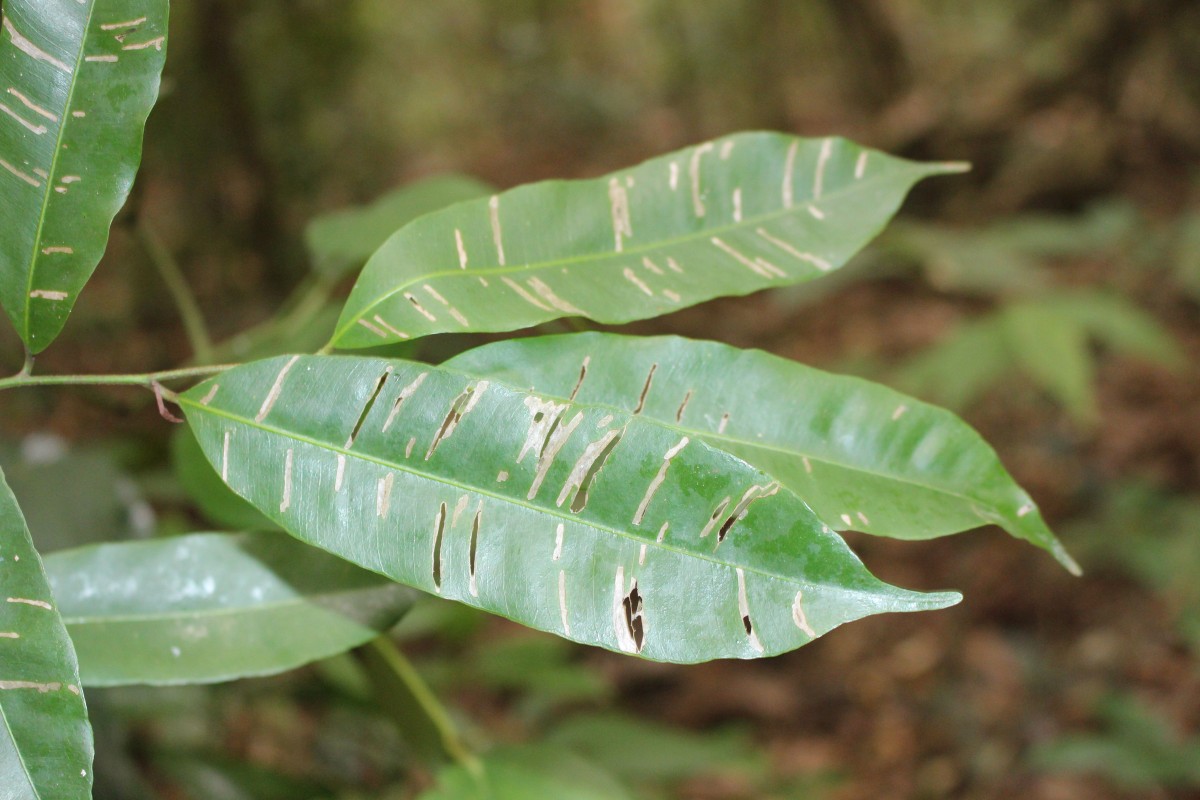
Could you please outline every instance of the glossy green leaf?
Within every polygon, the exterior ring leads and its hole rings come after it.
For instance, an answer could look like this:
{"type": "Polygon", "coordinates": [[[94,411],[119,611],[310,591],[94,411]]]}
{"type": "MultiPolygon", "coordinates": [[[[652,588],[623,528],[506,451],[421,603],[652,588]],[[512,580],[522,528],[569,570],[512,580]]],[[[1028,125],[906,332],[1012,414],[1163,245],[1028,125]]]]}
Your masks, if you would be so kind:
{"type": "Polygon", "coordinates": [[[689,662],[725,657],[756,657],[790,650],[843,623],[874,613],[940,608],[958,601],[956,593],[916,594],[880,583],[796,495],[747,463],[649,418],[605,406],[566,403],[428,365],[371,358],[296,356],[243,365],[195,387],[178,398],[207,456],[232,488],[300,539],[400,581],[572,639],[659,660],[689,662]]]}
{"type": "Polygon", "coordinates": [[[205,457],[190,428],[181,425],[172,435],[170,447],[172,467],[179,484],[207,519],[221,527],[239,531],[270,530],[278,527],[251,505],[228,488],[205,457]]]}
{"type": "Polygon", "coordinates": [[[57,608],[41,562],[15,499],[0,472],[0,796],[7,800],[73,800],[91,797],[93,746],[92,734],[81,689],[75,652],[57,608]]]}
{"type": "Polygon", "coordinates": [[[269,534],[205,534],[85,547],[48,556],[45,564],[61,612],[78,652],[85,686],[212,682],[279,672],[359,646],[393,625],[410,606],[415,592],[278,533],[269,534]]]}
{"type": "Polygon", "coordinates": [[[869,381],[822,372],[763,352],[674,337],[636,338],[609,334],[589,333],[505,341],[468,351],[447,363],[446,367],[557,397],[651,418],[680,435],[698,438],[759,468],[799,496],[829,525],[906,539],[931,538],[994,523],[1054,554],[1068,569],[1077,569],[1042,519],[1034,503],[1004,469],[992,448],[973,430],[953,414],[869,381]]]}
{"type": "Polygon", "coordinates": [[[531,800],[535,798],[553,798],[557,800],[630,800],[630,794],[608,774],[567,751],[554,747],[539,746],[502,749],[489,754],[483,759],[477,773],[456,764],[440,772],[434,788],[420,795],[418,800],[531,800]]]}
{"type": "Polygon", "coordinates": [[[129,193],[140,160],[143,125],[157,96],[166,48],[168,0],[9,0],[4,3],[3,33],[0,37],[0,222],[0,300],[28,349],[36,353],[48,346],[61,330],[70,311],[105,250],[110,223],[129,193]]]}
{"type": "Polygon", "coordinates": [[[418,217],[456,203],[485,196],[492,192],[492,187],[468,176],[458,175],[443,175],[429,178],[406,185],[381,197],[369,205],[337,211],[314,219],[306,228],[305,241],[315,269],[331,277],[340,277],[359,267],[396,231],[418,217]]]}
{"type": "Polygon", "coordinates": [[[926,176],[962,170],[962,164],[918,164],[864,149],[843,139],[804,139],[776,133],[743,133],[712,141],[594,180],[541,182],[429,214],[395,233],[370,259],[344,308],[333,342],[339,347],[356,348],[439,332],[513,330],[564,316],[582,316],[609,324],[657,316],[719,296],[738,295],[812,279],[842,265],[883,228],[913,184],[926,176]]]}

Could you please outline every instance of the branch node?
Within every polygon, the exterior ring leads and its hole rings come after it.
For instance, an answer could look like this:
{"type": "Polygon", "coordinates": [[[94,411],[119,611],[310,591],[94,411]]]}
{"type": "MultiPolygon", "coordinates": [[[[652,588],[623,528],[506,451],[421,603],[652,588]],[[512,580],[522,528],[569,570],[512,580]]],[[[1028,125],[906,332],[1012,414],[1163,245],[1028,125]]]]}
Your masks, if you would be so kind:
{"type": "Polygon", "coordinates": [[[163,419],[174,424],[182,424],[185,420],[172,414],[166,406],[164,399],[164,395],[169,395],[173,403],[176,396],[175,393],[166,389],[156,380],[151,380],[150,385],[154,393],[158,412],[163,419]]]}

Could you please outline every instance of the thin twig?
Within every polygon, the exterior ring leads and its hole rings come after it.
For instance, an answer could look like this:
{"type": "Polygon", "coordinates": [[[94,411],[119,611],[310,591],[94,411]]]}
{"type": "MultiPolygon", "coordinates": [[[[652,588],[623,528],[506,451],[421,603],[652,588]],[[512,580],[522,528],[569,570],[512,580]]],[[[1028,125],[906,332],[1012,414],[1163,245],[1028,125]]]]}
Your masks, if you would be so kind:
{"type": "Polygon", "coordinates": [[[28,386],[67,385],[133,385],[153,389],[153,383],[187,378],[206,376],[224,371],[238,365],[232,363],[223,365],[203,366],[147,373],[100,375],[32,375],[22,372],[5,379],[0,379],[0,390],[28,386]]]}

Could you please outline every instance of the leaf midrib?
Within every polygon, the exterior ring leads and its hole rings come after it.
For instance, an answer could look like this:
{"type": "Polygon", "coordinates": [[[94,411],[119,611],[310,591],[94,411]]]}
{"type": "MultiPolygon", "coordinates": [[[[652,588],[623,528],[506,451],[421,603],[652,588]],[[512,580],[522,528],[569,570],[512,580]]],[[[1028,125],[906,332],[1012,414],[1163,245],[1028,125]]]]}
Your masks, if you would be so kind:
{"type": "Polygon", "coordinates": [[[72,106],[74,94],[79,81],[79,73],[91,32],[91,24],[95,9],[101,0],[93,0],[89,7],[71,76],[71,82],[66,101],[61,112],[59,129],[56,136],[53,155],[45,184],[43,199],[29,264],[24,302],[23,337],[30,350],[34,349],[31,340],[31,322],[32,294],[40,244],[47,215],[49,202],[53,191],[53,185],[63,141],[70,117],[69,112],[72,106]]]}
{"type": "MultiPolygon", "coordinates": [[[[523,263],[510,266],[500,265],[454,270],[450,269],[426,273],[407,282],[398,284],[355,313],[352,319],[335,332],[332,341],[337,341],[359,320],[394,296],[417,284],[449,276],[492,276],[541,270],[617,258],[631,257],[703,238],[766,223],[795,212],[803,210],[805,206],[819,201],[809,197],[795,200],[793,206],[785,207],[773,212],[718,227],[706,228],[698,232],[622,250],[588,254],[549,261],[523,263]]],[[[894,179],[896,174],[884,172],[857,180],[823,196],[819,202],[839,197],[856,189],[887,179],[894,179]]],[[[898,159],[892,159],[924,176],[939,174],[947,168],[935,163],[925,164],[898,159]]],[[[596,181],[603,178],[583,179],[577,183],[596,181]]],[[[551,181],[561,183],[576,183],[572,181],[551,181]]]]}
{"type": "MultiPolygon", "coordinates": [[[[730,569],[740,568],[765,578],[772,578],[803,587],[815,587],[858,595],[870,594],[866,591],[831,584],[806,581],[764,570],[752,565],[741,565],[719,560],[707,555],[671,546],[653,539],[636,537],[615,528],[567,514],[557,509],[545,508],[517,498],[442,477],[432,475],[380,458],[353,451],[295,432],[263,424],[213,406],[203,406],[182,394],[179,398],[180,405],[189,406],[198,413],[209,413],[261,431],[268,434],[275,434],[339,454],[393,469],[456,488],[460,490],[490,497],[501,503],[525,508],[538,513],[584,525],[617,537],[689,558],[700,559],[730,569]]],[[[846,554],[853,559],[858,558],[846,545],[846,554]]]]}

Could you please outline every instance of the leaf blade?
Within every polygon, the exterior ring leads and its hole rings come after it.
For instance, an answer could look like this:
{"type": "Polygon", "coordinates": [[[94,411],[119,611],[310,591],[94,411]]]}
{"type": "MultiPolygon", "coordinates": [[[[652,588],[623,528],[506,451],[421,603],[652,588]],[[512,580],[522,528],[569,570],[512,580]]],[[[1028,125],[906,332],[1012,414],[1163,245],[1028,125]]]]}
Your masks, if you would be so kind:
{"type": "Polygon", "coordinates": [[[493,188],[466,175],[448,174],[413,182],[387,193],[369,204],[360,207],[345,209],[317,217],[307,225],[304,236],[306,245],[316,271],[330,278],[339,278],[361,265],[397,230],[418,217],[455,203],[488,195],[493,188]]]}
{"type": "Polygon", "coordinates": [[[68,630],[78,650],[85,686],[204,683],[277,673],[357,647],[393,625],[410,605],[414,592],[279,534],[225,534],[203,533],[165,539],[98,545],[52,554],[45,563],[68,630]]]}
{"type": "Polygon", "coordinates": [[[671,154],[599,179],[536,183],[433,213],[396,232],[370,259],[345,306],[333,340],[337,347],[359,348],[445,331],[492,331],[517,329],[563,316],[581,316],[613,324],[655,316],[718,296],[747,294],[760,289],[811,279],[841,265],[884,226],[912,184],[929,175],[962,170],[960,165],[918,164],[864,149],[843,139],[812,140],[771,133],[744,133],[671,154]]]}
{"type": "Polygon", "coordinates": [[[796,492],[832,527],[911,539],[933,538],[993,522],[1013,534],[1053,553],[1068,569],[1077,568],[1042,520],[1033,501],[1012,481],[993,450],[970,427],[952,414],[885,387],[856,378],[831,374],[759,351],[676,337],[629,337],[599,332],[503,341],[477,348],[452,359],[445,366],[562,398],[573,392],[577,400],[631,411],[634,406],[682,434],[699,437],[763,470],[796,492]]]}
{"type": "Polygon", "coordinates": [[[841,539],[823,526],[800,500],[739,459],[698,442],[690,444],[648,419],[584,405],[568,406],[454,372],[408,362],[349,357],[296,356],[238,367],[179,396],[207,456],[233,489],[298,538],[397,580],[571,639],[666,661],[690,662],[722,657],[755,657],[793,649],[840,624],[873,613],[943,607],[958,600],[953,593],[922,595],[887,586],[870,575],[841,539]],[[692,589],[706,587],[699,601],[692,589]]]}
{"type": "Polygon", "coordinates": [[[142,128],[156,97],[165,56],[167,0],[92,0],[83,4],[72,0],[14,0],[5,3],[0,52],[0,113],[0,189],[7,200],[0,212],[0,223],[10,234],[0,239],[0,301],[26,345],[34,354],[47,347],[60,331],[79,294],[104,252],[110,223],[126,199],[140,159],[142,128]]]}
{"type": "Polygon", "coordinates": [[[20,800],[38,800],[43,797],[86,798],[91,796],[93,747],[92,733],[80,684],[74,649],[58,612],[43,567],[15,499],[0,472],[0,577],[4,586],[0,610],[0,770],[5,786],[5,796],[20,800]]]}

